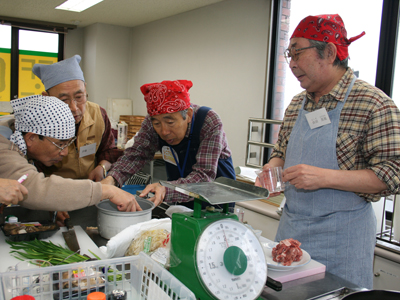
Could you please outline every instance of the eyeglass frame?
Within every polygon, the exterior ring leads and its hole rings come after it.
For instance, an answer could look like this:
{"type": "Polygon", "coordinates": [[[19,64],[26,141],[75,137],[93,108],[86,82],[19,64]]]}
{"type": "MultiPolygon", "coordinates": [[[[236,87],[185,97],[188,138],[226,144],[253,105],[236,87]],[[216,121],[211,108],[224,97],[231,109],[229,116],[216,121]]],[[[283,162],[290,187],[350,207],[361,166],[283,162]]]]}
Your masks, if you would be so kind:
{"type": "Polygon", "coordinates": [[[45,138],[55,146],[59,149],[59,153],[60,153],[66,148],[70,146],[77,138],[76,136],[71,139],[67,144],[62,147],[59,146],[48,138],[49,137],[44,136],[44,138],[45,138]]]}
{"type": "MultiPolygon", "coordinates": [[[[75,105],[80,105],[86,103],[88,96],[88,94],[85,90],[85,94],[84,92],[83,95],[84,100],[79,102],[79,101],[76,100],[76,98],[72,98],[72,100],[71,99],[63,100],[61,99],[59,100],[67,104],[68,105],[72,104],[71,103],[71,101],[74,101],[75,103],[75,105]]],[[[46,91],[49,96],[50,94],[48,90],[47,89],[46,91]]],[[[55,97],[57,97],[56,95],[55,97]]]]}
{"type": "Polygon", "coordinates": [[[294,59],[292,60],[297,61],[299,57],[300,52],[299,54],[298,52],[303,51],[307,49],[318,47],[315,45],[313,46],[312,46],[301,48],[296,49],[295,47],[289,48],[286,49],[283,54],[284,54],[285,59],[288,64],[290,64],[291,59],[294,59]],[[291,55],[292,50],[293,51],[295,51],[294,55],[291,55]]]}
{"type": "Polygon", "coordinates": [[[83,98],[85,99],[81,101],[77,101],[76,98],[75,98],[64,100],[59,99],[68,105],[70,105],[73,100],[75,103],[75,105],[80,105],[86,103],[88,95],[87,93],[84,93],[83,98]]]}

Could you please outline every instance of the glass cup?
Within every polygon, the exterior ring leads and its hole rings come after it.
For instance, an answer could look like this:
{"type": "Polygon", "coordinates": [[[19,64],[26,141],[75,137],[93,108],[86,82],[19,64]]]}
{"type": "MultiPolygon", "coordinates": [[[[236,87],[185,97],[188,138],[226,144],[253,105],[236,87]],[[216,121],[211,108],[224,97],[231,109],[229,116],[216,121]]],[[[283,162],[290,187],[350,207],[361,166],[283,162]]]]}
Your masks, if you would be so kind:
{"type": "Polygon", "coordinates": [[[244,222],[244,209],[236,207],[235,208],[234,210],[236,215],[238,216],[238,220],[242,223],[244,222]]]}
{"type": "Polygon", "coordinates": [[[283,181],[283,172],[282,167],[274,167],[266,170],[259,170],[255,171],[263,188],[268,189],[269,193],[274,193],[284,191],[285,187],[285,183],[283,181]]]}

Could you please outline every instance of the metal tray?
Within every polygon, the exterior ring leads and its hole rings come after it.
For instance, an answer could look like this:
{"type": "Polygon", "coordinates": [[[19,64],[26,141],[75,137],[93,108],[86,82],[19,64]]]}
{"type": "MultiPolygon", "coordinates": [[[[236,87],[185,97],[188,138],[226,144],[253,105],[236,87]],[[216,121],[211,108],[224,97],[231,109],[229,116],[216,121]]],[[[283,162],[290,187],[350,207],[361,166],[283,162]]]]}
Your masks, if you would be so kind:
{"type": "Polygon", "coordinates": [[[164,186],[187,195],[194,198],[202,200],[214,205],[235,202],[241,202],[260,199],[264,199],[269,197],[269,191],[263,188],[257,187],[253,185],[241,182],[231,179],[223,177],[219,177],[213,182],[205,182],[185,184],[174,184],[164,181],[160,181],[160,184],[164,186]]]}

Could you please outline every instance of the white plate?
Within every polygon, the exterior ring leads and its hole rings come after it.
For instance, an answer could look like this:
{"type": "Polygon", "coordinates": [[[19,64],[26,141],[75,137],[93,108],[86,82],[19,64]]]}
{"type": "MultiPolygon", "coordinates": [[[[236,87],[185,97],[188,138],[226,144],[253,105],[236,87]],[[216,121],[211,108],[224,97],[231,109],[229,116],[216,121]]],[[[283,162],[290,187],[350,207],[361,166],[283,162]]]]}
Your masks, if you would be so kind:
{"type": "Polygon", "coordinates": [[[275,242],[261,242],[262,246],[263,246],[267,263],[268,269],[276,271],[287,271],[291,270],[295,268],[301,267],[307,264],[311,261],[311,257],[308,252],[302,249],[303,255],[303,256],[301,260],[297,262],[293,262],[290,266],[284,266],[280,263],[273,261],[272,254],[272,249],[279,243],[275,242]]]}

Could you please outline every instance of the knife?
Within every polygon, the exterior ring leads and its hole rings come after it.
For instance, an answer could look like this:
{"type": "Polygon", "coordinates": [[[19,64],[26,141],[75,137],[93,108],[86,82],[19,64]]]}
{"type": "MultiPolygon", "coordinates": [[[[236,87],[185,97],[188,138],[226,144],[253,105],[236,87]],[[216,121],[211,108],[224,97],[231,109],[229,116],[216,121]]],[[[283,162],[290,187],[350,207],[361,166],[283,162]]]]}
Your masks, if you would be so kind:
{"type": "Polygon", "coordinates": [[[69,218],[68,218],[64,220],[64,224],[65,224],[68,230],[69,231],[62,232],[62,233],[67,245],[71,251],[79,253],[80,249],[79,243],[78,243],[75,231],[73,226],[69,218]]]}

